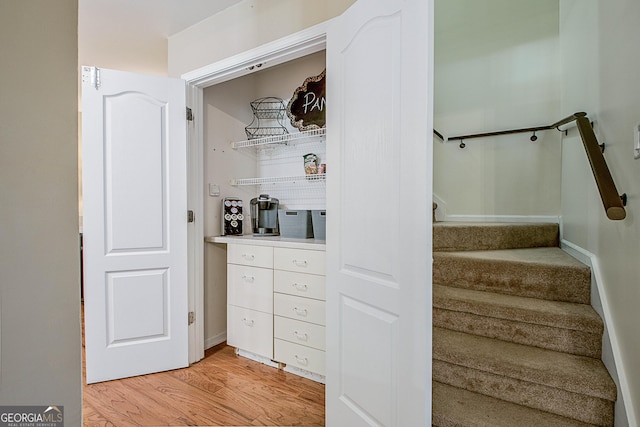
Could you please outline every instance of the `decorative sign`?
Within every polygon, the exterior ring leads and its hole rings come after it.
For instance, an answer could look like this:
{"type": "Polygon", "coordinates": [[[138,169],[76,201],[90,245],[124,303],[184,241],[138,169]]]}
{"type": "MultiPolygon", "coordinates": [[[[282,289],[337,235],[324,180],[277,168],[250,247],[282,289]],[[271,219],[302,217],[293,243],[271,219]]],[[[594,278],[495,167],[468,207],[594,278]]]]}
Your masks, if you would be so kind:
{"type": "Polygon", "coordinates": [[[325,98],[325,84],[326,68],[320,75],[307,78],[302,85],[296,89],[287,107],[287,113],[290,119],[292,125],[302,131],[321,128],[324,128],[326,123],[325,114],[326,101],[325,98]]]}

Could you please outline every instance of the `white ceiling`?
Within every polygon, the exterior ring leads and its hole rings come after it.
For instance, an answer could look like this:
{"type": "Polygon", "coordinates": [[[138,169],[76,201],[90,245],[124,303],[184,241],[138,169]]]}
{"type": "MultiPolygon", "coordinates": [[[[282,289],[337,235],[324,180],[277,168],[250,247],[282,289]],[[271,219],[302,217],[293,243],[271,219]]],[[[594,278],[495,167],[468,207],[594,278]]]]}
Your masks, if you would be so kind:
{"type": "Polygon", "coordinates": [[[175,34],[241,1],[242,0],[79,0],[78,33],[78,53],[80,65],[93,65],[101,67],[160,74],[166,73],[166,49],[168,36],[175,34]]]}

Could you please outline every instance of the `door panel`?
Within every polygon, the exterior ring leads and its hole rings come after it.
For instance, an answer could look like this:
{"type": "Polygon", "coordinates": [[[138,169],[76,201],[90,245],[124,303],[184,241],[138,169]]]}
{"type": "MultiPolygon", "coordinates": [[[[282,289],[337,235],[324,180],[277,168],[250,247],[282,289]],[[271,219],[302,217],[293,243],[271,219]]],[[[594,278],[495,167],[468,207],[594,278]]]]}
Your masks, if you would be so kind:
{"type": "Polygon", "coordinates": [[[166,165],[167,136],[164,130],[166,126],[168,112],[166,103],[143,94],[127,92],[104,97],[105,199],[108,252],[166,250],[167,186],[165,181],[167,176],[166,165]]]}
{"type": "Polygon", "coordinates": [[[346,102],[342,105],[345,125],[342,135],[345,141],[364,141],[366,147],[356,143],[343,145],[344,164],[350,165],[343,172],[342,180],[344,191],[341,199],[343,227],[350,232],[339,235],[343,249],[343,268],[356,275],[360,274],[393,287],[398,286],[393,269],[397,266],[398,246],[402,224],[401,214],[407,214],[402,210],[398,192],[399,154],[396,144],[390,142],[399,140],[399,128],[400,98],[394,77],[398,71],[399,40],[398,33],[401,21],[398,12],[387,16],[379,17],[365,23],[342,52],[343,61],[342,68],[345,83],[361,81],[359,85],[346,83],[342,88],[346,100],[355,99],[359,102],[346,102]],[[362,209],[381,197],[385,200],[362,216],[362,209]],[[371,231],[379,228],[383,223],[390,232],[380,233],[371,231]],[[384,250],[363,252],[362,247],[377,247],[384,250]],[[364,70],[375,70],[375,75],[363,75],[364,70]],[[362,187],[357,183],[371,183],[376,185],[362,187]],[[376,54],[372,55],[371,46],[376,46],[376,54]],[[352,239],[351,235],[358,235],[360,239],[352,239]],[[384,222],[389,218],[393,222],[384,222]]]}
{"type": "Polygon", "coordinates": [[[327,32],[327,96],[333,108],[328,109],[327,157],[332,166],[327,181],[327,426],[430,426],[431,396],[431,223],[430,207],[432,198],[431,81],[432,1],[358,0],[327,32]]]}
{"type": "Polygon", "coordinates": [[[182,80],[140,75],[111,70],[99,70],[99,79],[90,67],[83,67],[82,105],[83,109],[83,191],[84,295],[87,383],[96,382],[188,366],[187,220],[185,84],[182,80]]]}
{"type": "Polygon", "coordinates": [[[107,309],[108,347],[124,344],[134,344],[149,340],[166,339],[168,335],[167,283],[168,269],[136,271],[126,271],[107,273],[107,309]],[[140,301],[144,301],[146,306],[146,314],[144,318],[139,318],[140,306],[140,301]]]}
{"type": "Polygon", "coordinates": [[[339,333],[341,340],[340,348],[343,354],[340,380],[342,387],[340,399],[345,406],[368,422],[367,424],[388,426],[395,425],[397,407],[398,365],[396,354],[398,342],[398,316],[387,312],[375,305],[367,304],[343,295],[340,302],[342,327],[339,333]]]}

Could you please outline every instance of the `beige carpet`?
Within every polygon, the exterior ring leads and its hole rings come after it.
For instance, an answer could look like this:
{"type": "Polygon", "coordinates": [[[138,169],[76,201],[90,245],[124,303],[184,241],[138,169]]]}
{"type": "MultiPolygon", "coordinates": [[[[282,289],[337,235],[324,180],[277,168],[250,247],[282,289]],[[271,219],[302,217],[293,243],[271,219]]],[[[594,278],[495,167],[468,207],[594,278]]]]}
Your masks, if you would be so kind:
{"type": "Polygon", "coordinates": [[[556,224],[499,224],[435,223],[433,231],[434,253],[433,290],[433,426],[537,426],[612,425],[616,388],[601,360],[602,321],[590,305],[590,269],[558,248],[558,228],[556,224]]]}

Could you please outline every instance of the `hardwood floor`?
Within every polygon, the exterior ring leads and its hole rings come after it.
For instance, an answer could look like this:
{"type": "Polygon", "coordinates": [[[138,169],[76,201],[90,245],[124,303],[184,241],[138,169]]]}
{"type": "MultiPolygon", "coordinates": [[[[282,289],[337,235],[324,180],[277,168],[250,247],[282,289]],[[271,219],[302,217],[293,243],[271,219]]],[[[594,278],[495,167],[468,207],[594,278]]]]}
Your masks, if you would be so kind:
{"type": "Polygon", "coordinates": [[[160,373],[83,386],[83,418],[84,426],[309,426],[324,426],[325,408],[324,385],[275,369],[236,355],[232,347],[221,344],[206,351],[204,359],[188,368],[160,373]]]}

